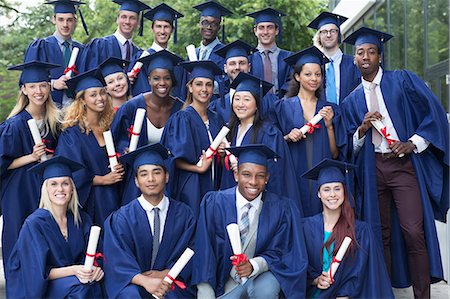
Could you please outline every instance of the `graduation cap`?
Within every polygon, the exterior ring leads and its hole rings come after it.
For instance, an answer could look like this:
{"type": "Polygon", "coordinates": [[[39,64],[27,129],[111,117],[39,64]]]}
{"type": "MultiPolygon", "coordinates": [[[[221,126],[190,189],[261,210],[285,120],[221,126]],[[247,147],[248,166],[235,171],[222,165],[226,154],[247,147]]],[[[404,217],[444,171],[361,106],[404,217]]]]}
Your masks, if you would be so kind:
{"type": "Polygon", "coordinates": [[[168,5],[164,3],[162,3],[144,14],[143,16],[148,19],[152,21],[159,20],[170,22],[173,26],[174,30],[174,42],[176,45],[177,41],[177,20],[178,18],[182,18],[184,15],[180,13],[168,5]]]}
{"type": "Polygon", "coordinates": [[[87,3],[79,1],[71,0],[57,0],[53,1],[48,1],[43,4],[53,5],[54,7],[54,14],[61,13],[69,13],[76,14],[76,10],[80,11],[79,12],[83,27],[87,35],[89,35],[86,23],[85,22],[84,18],[80,9],[79,10],[79,5],[85,4],[87,3]]]}
{"type": "Polygon", "coordinates": [[[144,3],[140,1],[136,0],[113,0],[113,2],[120,5],[120,7],[119,11],[131,11],[136,13],[141,16],[140,17],[140,22],[139,35],[142,36],[143,32],[143,11],[150,9],[151,9],[151,7],[144,3]]]}
{"type": "Polygon", "coordinates": [[[215,75],[223,75],[224,73],[223,72],[213,61],[209,60],[204,60],[200,61],[185,61],[179,64],[190,73],[190,79],[199,78],[199,77],[204,78],[208,78],[212,80],[214,80],[215,75]]]}
{"type": "Polygon", "coordinates": [[[162,145],[163,144],[157,143],[147,145],[139,148],[120,157],[121,162],[133,166],[135,172],[141,165],[159,165],[165,167],[164,160],[168,158],[169,154],[169,150],[162,145]]]}
{"type": "Polygon", "coordinates": [[[34,60],[32,61],[17,65],[8,67],[8,70],[21,70],[22,72],[20,79],[20,84],[31,83],[44,82],[42,81],[49,82],[50,80],[50,69],[56,68],[62,66],[58,65],[34,60]]]}
{"type": "Polygon", "coordinates": [[[214,51],[214,53],[222,57],[226,60],[233,57],[247,57],[251,54],[257,51],[257,49],[250,45],[238,39],[239,40],[237,40],[226,45],[214,51]]]}
{"type": "Polygon", "coordinates": [[[121,72],[124,73],[124,67],[128,66],[130,62],[117,57],[109,57],[101,63],[98,67],[100,70],[103,77],[104,78],[105,78],[109,75],[121,72]]]}
{"type": "Polygon", "coordinates": [[[262,101],[263,96],[267,94],[274,85],[250,74],[246,73],[240,72],[233,82],[230,84],[230,88],[236,89],[236,92],[241,91],[247,91],[253,94],[258,94],[262,101]]]}
{"type": "Polygon", "coordinates": [[[393,35],[366,27],[361,27],[346,38],[344,41],[346,43],[357,46],[367,43],[371,44],[376,45],[381,53],[383,52],[383,44],[393,38],[393,35]]]}
{"type": "Polygon", "coordinates": [[[28,170],[37,174],[42,177],[44,181],[51,178],[60,177],[72,177],[72,173],[85,167],[80,164],[62,156],[55,156],[51,158],[36,165],[32,167],[28,170]]]}
{"type": "Polygon", "coordinates": [[[249,145],[234,147],[226,148],[238,158],[238,165],[245,163],[252,163],[260,165],[267,167],[267,161],[271,159],[275,159],[279,156],[275,152],[265,145],[261,144],[253,144],[249,145]]]}
{"type": "Polygon", "coordinates": [[[160,51],[153,53],[151,55],[140,58],[138,61],[146,65],[147,75],[151,73],[153,70],[158,68],[167,70],[172,71],[177,64],[183,60],[181,57],[165,49],[160,51]]]}
{"type": "MultiPolygon", "coordinates": [[[[310,23],[307,27],[318,30],[323,26],[327,24],[333,24],[337,26],[340,30],[340,25],[345,22],[348,18],[345,17],[340,15],[329,12],[322,12],[312,21],[310,23]]],[[[339,36],[338,35],[339,43],[341,40],[341,35],[339,30],[339,36]]]]}
{"type": "Polygon", "coordinates": [[[256,25],[262,22],[269,22],[274,23],[278,26],[279,30],[278,39],[281,44],[282,40],[282,23],[281,18],[286,15],[283,13],[272,8],[265,8],[265,9],[258,11],[246,14],[246,15],[255,19],[255,25],[256,25]]]}
{"type": "MultiPolygon", "coordinates": [[[[193,8],[197,9],[197,10],[201,11],[201,16],[208,16],[216,18],[220,20],[221,20],[221,18],[232,14],[232,12],[220,4],[214,1],[210,0],[194,6],[193,8]]],[[[222,42],[224,42],[225,38],[225,26],[223,21],[222,23],[222,42]]]]}
{"type": "Polygon", "coordinates": [[[289,65],[294,68],[301,65],[308,63],[315,63],[321,65],[321,66],[326,64],[326,63],[330,62],[323,52],[320,51],[317,47],[313,46],[312,45],[311,47],[304,49],[285,58],[284,61],[289,65]]]}
{"type": "Polygon", "coordinates": [[[66,81],[66,84],[68,88],[67,92],[69,97],[74,98],[78,92],[91,88],[98,87],[104,87],[105,85],[104,80],[100,73],[98,69],[92,69],[92,70],[82,73],[66,81]]]}

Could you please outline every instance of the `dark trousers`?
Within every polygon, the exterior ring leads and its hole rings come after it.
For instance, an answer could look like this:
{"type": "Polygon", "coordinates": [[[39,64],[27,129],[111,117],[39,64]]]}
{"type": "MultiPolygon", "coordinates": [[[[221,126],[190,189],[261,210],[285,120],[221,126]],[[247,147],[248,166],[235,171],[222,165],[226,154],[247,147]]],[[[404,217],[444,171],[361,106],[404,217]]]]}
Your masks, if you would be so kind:
{"type": "Polygon", "coordinates": [[[415,171],[411,161],[409,157],[387,159],[380,154],[376,154],[377,186],[383,243],[385,258],[389,275],[391,274],[391,258],[390,251],[391,229],[391,204],[394,204],[397,211],[401,228],[406,245],[409,269],[415,269],[410,274],[415,298],[430,298],[430,281],[428,255],[424,236],[423,221],[423,213],[419,189],[415,171]]]}

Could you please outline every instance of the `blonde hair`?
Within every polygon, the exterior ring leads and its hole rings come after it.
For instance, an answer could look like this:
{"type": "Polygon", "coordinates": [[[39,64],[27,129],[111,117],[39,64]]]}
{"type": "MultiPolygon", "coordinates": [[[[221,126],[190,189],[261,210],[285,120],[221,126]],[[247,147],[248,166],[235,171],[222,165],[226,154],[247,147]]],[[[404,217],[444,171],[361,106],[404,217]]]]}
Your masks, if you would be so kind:
{"type": "MultiPolygon", "coordinates": [[[[65,129],[71,127],[77,124],[80,128],[82,132],[88,135],[91,130],[87,118],[87,112],[85,104],[83,102],[86,90],[82,90],[76,94],[75,100],[66,108],[65,113],[64,121],[61,128],[65,129]]],[[[107,98],[105,109],[101,112],[99,125],[101,130],[105,131],[109,130],[111,124],[114,116],[114,111],[111,98],[109,94],[105,90],[105,94],[107,98]]]]}
{"type": "Polygon", "coordinates": [[[322,49],[322,46],[320,38],[320,32],[321,31],[317,30],[312,39],[313,43],[313,45],[320,49],[322,49]]]}
{"type": "Polygon", "coordinates": [[[189,80],[186,85],[187,91],[186,98],[184,103],[182,107],[182,109],[184,109],[189,106],[193,103],[193,96],[191,92],[189,90],[189,86],[191,86],[193,82],[194,79],[189,80]]]}
{"type": "MultiPolygon", "coordinates": [[[[44,123],[48,124],[53,137],[57,137],[59,133],[59,125],[62,121],[60,110],[56,106],[53,101],[50,90],[49,88],[49,92],[47,100],[45,102],[45,108],[44,123]]],[[[28,106],[30,102],[28,97],[23,91],[24,86],[20,89],[17,101],[15,105],[10,113],[7,118],[8,119],[18,114],[24,110],[28,106]]]]}
{"type": "MultiPolygon", "coordinates": [[[[72,186],[72,196],[67,206],[67,210],[71,211],[74,217],[74,224],[78,227],[81,222],[81,219],[79,211],[79,205],[80,207],[78,195],[73,179],[69,177],[70,182],[72,186]]],[[[42,185],[41,192],[41,196],[39,206],[41,208],[48,210],[54,218],[54,213],[52,207],[52,203],[48,194],[47,186],[48,182],[47,178],[42,185]]]]}

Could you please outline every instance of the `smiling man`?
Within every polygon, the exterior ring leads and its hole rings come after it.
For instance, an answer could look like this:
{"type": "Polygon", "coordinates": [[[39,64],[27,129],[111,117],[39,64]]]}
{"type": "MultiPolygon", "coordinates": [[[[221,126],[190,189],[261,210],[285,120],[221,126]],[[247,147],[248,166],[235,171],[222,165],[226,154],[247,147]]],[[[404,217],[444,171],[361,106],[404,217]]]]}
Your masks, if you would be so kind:
{"type": "Polygon", "coordinates": [[[228,149],[238,157],[238,171],[235,177],[239,186],[222,191],[207,193],[202,201],[195,239],[196,253],[194,257],[193,282],[198,288],[197,298],[249,298],[278,298],[281,292],[288,298],[305,298],[307,261],[299,215],[293,200],[265,191],[265,187],[269,179],[266,160],[275,158],[276,154],[265,145],[248,145],[228,149]],[[231,223],[239,224],[242,249],[247,258],[238,261],[233,254],[225,226],[231,223]]]}
{"type": "Polygon", "coordinates": [[[347,123],[348,136],[353,136],[352,161],[356,161],[359,193],[365,197],[357,197],[356,207],[362,219],[368,222],[383,245],[387,269],[394,287],[407,287],[412,284],[415,298],[430,298],[430,283],[444,279],[434,219],[445,221],[449,203],[449,127],[445,111],[439,101],[421,79],[408,70],[387,71],[382,68],[383,44],[390,39],[392,35],[362,26],[343,41],[355,46],[355,61],[362,74],[362,83],[343,101],[343,109],[347,123]],[[374,129],[373,121],[380,121],[384,129],[383,136],[374,129]]]}
{"type": "Polygon", "coordinates": [[[95,68],[108,58],[113,57],[120,58],[129,61],[136,54],[139,49],[132,41],[133,34],[138,27],[141,16],[140,17],[140,12],[151,8],[143,2],[136,0],[114,0],[112,1],[120,5],[120,7],[116,21],[117,27],[116,32],[112,35],[106,36],[102,38],[95,38],[87,45],[82,57],[80,69],[82,71],[86,71],[95,68]]]}
{"type": "Polygon", "coordinates": [[[132,167],[135,173],[135,182],[140,191],[141,195],[111,215],[105,222],[104,252],[108,260],[107,266],[105,265],[105,286],[108,296],[112,298],[149,298],[151,293],[161,298],[193,298],[192,289],[189,284],[190,272],[190,264],[182,271],[178,278],[188,284],[188,289],[177,289],[165,295],[170,286],[162,280],[187,247],[192,245],[196,222],[191,211],[185,204],[168,198],[164,193],[165,186],[169,179],[169,174],[165,166],[165,160],[168,156],[168,150],[160,144],[156,143],[138,149],[121,157],[122,161],[132,167]]]}
{"type": "Polygon", "coordinates": [[[284,59],[292,54],[291,52],[281,49],[277,45],[276,40],[282,28],[281,19],[284,14],[272,8],[267,8],[259,11],[247,14],[249,16],[255,19],[255,24],[253,30],[258,41],[257,52],[250,56],[250,60],[252,65],[251,75],[252,74],[274,85],[272,92],[280,97],[284,94],[279,91],[282,89],[287,90],[287,84],[291,70],[290,66],[285,63],[284,59]]]}
{"type": "Polygon", "coordinates": [[[52,99],[59,107],[69,104],[72,100],[64,93],[67,88],[65,81],[68,79],[64,74],[69,62],[72,51],[74,47],[80,48],[79,58],[84,48],[82,44],[73,40],[72,35],[75,29],[77,23],[76,6],[83,4],[77,1],[65,0],[49,1],[44,4],[54,5],[54,14],[52,17],[52,22],[55,26],[55,30],[54,34],[45,38],[34,40],[28,47],[24,56],[24,62],[28,62],[36,60],[61,66],[50,71],[51,77],[52,99]]]}

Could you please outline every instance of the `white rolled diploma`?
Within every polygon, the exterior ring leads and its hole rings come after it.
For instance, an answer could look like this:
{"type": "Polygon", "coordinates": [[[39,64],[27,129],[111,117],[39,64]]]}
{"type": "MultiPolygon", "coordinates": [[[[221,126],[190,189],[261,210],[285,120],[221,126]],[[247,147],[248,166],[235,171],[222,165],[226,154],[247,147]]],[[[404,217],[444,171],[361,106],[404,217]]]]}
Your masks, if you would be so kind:
{"type": "Polygon", "coordinates": [[[111,171],[114,171],[114,167],[118,164],[118,161],[112,135],[110,130],[103,132],[103,134],[106,146],[108,156],[110,165],[111,171]]]}
{"type": "MultiPolygon", "coordinates": [[[[132,70],[132,74],[138,74],[141,69],[144,63],[137,61],[133,67],[132,70]]],[[[150,55],[150,53],[148,51],[144,50],[140,56],[139,58],[142,58],[150,55]]]]}
{"type": "MultiPolygon", "coordinates": [[[[320,114],[316,114],[309,122],[311,125],[315,125],[323,119],[323,118],[320,114]]],[[[305,135],[309,130],[311,126],[305,125],[299,130],[305,135]]]]}
{"type": "Polygon", "coordinates": [[[138,108],[136,111],[134,123],[129,146],[129,152],[136,150],[142,127],[145,115],[146,115],[146,110],[142,108],[138,108]]]}
{"type": "MultiPolygon", "coordinates": [[[[38,144],[43,143],[39,130],[36,123],[35,119],[32,118],[27,121],[27,122],[32,135],[33,140],[36,146],[37,143],[38,144]]],[[[41,161],[46,161],[48,158],[46,154],[44,153],[40,158],[41,161]]]]}
{"type": "MultiPolygon", "coordinates": [[[[223,140],[230,130],[228,127],[224,126],[223,126],[213,141],[210,146],[206,151],[206,156],[207,158],[211,158],[214,153],[217,149],[221,142],[223,140]]],[[[197,163],[196,165],[199,167],[203,166],[202,165],[202,160],[200,159],[197,163]]]]}
{"type": "Polygon", "coordinates": [[[235,89],[231,88],[229,90],[230,102],[232,102],[233,97],[236,91],[235,89]]]}
{"type": "Polygon", "coordinates": [[[90,234],[87,249],[84,267],[85,270],[92,270],[94,263],[96,251],[101,229],[99,226],[92,226],[90,230],[90,234]]]}
{"type": "Polygon", "coordinates": [[[330,278],[334,277],[337,270],[349,246],[352,241],[352,240],[350,237],[346,236],[343,241],[335,257],[339,262],[333,262],[330,266],[330,270],[329,272],[330,278]]]}
{"type": "MultiPolygon", "coordinates": [[[[231,245],[233,252],[234,255],[237,255],[242,254],[242,249],[241,244],[240,233],[238,224],[234,223],[231,223],[226,227],[231,245]]],[[[247,281],[248,277],[242,277],[241,280],[241,284],[243,284],[247,281]]]]}
{"type": "MultiPolygon", "coordinates": [[[[373,120],[375,121],[371,121],[373,127],[380,133],[383,138],[387,138],[383,135],[382,131],[385,127],[381,121],[379,120],[373,120]]],[[[404,156],[403,152],[402,154],[399,155],[400,158],[404,156]]],[[[389,144],[389,141],[388,142],[389,144]]]]}
{"type": "MultiPolygon", "coordinates": [[[[77,57],[79,52],[79,48],[77,47],[73,47],[70,59],[68,64],[68,68],[70,68],[74,66],[76,62],[77,57]]],[[[71,71],[73,70],[69,70],[65,75],[69,78],[71,78],[73,72],[71,71]]]]}
{"type": "MultiPolygon", "coordinates": [[[[238,162],[236,156],[227,150],[225,150],[227,156],[229,156],[229,159],[232,164],[234,164],[238,162]]],[[[231,146],[227,139],[225,137],[223,140],[224,144],[225,142],[226,147],[230,147],[231,146]]]]}
{"type": "Polygon", "coordinates": [[[196,49],[194,45],[193,44],[189,44],[191,45],[186,46],[186,49],[189,61],[198,61],[197,55],[196,53],[196,49]]]}
{"type": "MultiPolygon", "coordinates": [[[[180,273],[184,268],[186,265],[190,260],[194,254],[193,250],[189,248],[186,248],[186,249],[173,266],[169,271],[167,275],[165,276],[163,280],[170,284],[171,284],[175,281],[172,279],[176,279],[180,273]]],[[[156,295],[152,294],[153,297],[159,299],[156,295]]]]}

